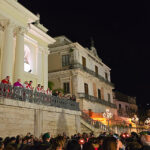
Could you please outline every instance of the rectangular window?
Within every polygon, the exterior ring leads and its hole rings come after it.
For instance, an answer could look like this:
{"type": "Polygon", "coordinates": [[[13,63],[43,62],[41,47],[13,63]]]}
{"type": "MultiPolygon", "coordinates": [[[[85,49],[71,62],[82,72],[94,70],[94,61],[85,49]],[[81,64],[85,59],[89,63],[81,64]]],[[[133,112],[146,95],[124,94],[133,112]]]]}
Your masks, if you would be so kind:
{"type": "Polygon", "coordinates": [[[128,106],[124,106],[126,107],[126,111],[128,111],[128,106]]]}
{"type": "Polygon", "coordinates": [[[67,83],[63,83],[64,94],[65,93],[70,93],[70,89],[69,82],[65,82],[67,83]]]}
{"type": "Polygon", "coordinates": [[[105,71],[105,79],[108,80],[108,75],[105,71]]]}
{"type": "Polygon", "coordinates": [[[95,66],[95,74],[98,75],[98,68],[99,67],[95,66]]]}
{"type": "Polygon", "coordinates": [[[88,95],[88,84],[86,83],[84,83],[85,94],[88,95]]]}
{"type": "Polygon", "coordinates": [[[119,104],[119,109],[121,109],[121,104],[119,104]]]}
{"type": "Polygon", "coordinates": [[[82,64],[85,69],[86,67],[86,58],[84,57],[82,57],[82,64]]]}
{"type": "Polygon", "coordinates": [[[108,102],[111,102],[110,94],[108,94],[108,102]]]}
{"type": "Polygon", "coordinates": [[[101,99],[101,91],[102,90],[98,89],[98,99],[101,99]]]}
{"type": "Polygon", "coordinates": [[[70,64],[70,55],[63,55],[62,58],[62,66],[64,67],[65,66],[69,66],[70,64]]]}

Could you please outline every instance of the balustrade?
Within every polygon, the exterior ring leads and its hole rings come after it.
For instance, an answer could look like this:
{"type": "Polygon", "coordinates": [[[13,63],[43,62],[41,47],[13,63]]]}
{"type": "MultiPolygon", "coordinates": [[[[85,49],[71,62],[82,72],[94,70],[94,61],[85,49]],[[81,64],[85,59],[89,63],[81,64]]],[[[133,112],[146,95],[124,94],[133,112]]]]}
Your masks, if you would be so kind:
{"type": "Polygon", "coordinates": [[[52,106],[67,109],[79,111],[79,103],[76,102],[71,100],[54,96],[48,95],[47,95],[44,93],[37,92],[32,90],[20,87],[13,87],[12,85],[4,84],[0,83],[0,96],[5,98],[9,98],[13,100],[24,101],[32,103],[34,103],[48,106],[52,106]]]}

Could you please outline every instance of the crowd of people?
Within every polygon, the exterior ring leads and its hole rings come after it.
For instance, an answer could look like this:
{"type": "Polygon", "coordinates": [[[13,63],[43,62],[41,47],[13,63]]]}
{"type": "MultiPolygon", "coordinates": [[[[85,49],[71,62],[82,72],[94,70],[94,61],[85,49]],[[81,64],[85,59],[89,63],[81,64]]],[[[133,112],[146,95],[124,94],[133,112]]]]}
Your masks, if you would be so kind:
{"type": "Polygon", "coordinates": [[[132,132],[130,135],[126,133],[121,134],[120,136],[117,134],[110,134],[112,133],[107,134],[106,132],[102,133],[97,137],[95,137],[93,133],[88,134],[86,133],[81,134],[79,133],[69,137],[64,133],[62,134],[64,135],[59,135],[56,137],[51,137],[50,133],[46,133],[41,136],[41,138],[37,138],[32,135],[31,133],[27,133],[25,137],[18,135],[15,137],[7,137],[4,139],[0,137],[0,150],[150,150],[150,132],[146,131],[139,133],[138,135],[136,132],[132,132]]]}
{"type": "MultiPolygon", "coordinates": [[[[53,92],[50,88],[48,88],[45,90],[43,85],[39,84],[38,83],[37,87],[34,88],[32,85],[33,81],[25,81],[23,85],[21,82],[21,79],[18,79],[13,85],[14,87],[19,87],[32,90],[36,92],[38,92],[43,93],[47,95],[51,95],[52,97],[52,95],[60,98],[69,99],[75,101],[76,101],[76,97],[74,96],[75,95],[71,96],[68,94],[63,94],[63,92],[58,90],[54,90],[53,92]]],[[[6,78],[1,81],[1,83],[6,84],[12,85],[11,83],[10,80],[10,76],[6,76],[6,78]]]]}

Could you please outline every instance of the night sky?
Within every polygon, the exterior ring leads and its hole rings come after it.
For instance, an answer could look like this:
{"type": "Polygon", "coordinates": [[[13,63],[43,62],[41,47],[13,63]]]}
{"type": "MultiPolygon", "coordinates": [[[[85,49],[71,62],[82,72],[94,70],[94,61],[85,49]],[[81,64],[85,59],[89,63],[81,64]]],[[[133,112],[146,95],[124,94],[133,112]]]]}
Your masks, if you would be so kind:
{"type": "Polygon", "coordinates": [[[65,35],[74,42],[78,42],[85,47],[90,47],[90,40],[92,36],[94,40],[96,48],[100,58],[112,69],[111,74],[112,82],[115,84],[116,90],[120,91],[131,96],[137,96],[137,104],[145,105],[150,102],[150,97],[149,99],[150,91],[150,48],[150,10],[148,0],[146,1],[143,0],[138,2],[138,0],[134,1],[129,0],[123,1],[121,0],[117,1],[109,0],[105,1],[88,0],[75,0],[65,1],[57,0],[51,1],[53,0],[19,0],[20,3],[30,10],[35,14],[39,13],[41,17],[41,24],[42,24],[49,29],[49,35],[53,37],[61,35],[65,35]]]}

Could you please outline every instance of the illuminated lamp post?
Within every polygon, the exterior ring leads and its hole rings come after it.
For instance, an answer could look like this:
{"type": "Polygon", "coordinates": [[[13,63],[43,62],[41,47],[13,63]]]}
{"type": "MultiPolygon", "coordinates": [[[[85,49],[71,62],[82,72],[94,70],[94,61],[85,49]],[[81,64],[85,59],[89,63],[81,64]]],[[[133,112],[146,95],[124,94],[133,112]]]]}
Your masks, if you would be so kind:
{"type": "MultiPolygon", "coordinates": [[[[137,116],[138,115],[134,115],[131,119],[132,122],[136,124],[136,126],[137,126],[139,119],[137,116]]],[[[137,130],[137,127],[136,128],[137,130]]]]}
{"type": "Polygon", "coordinates": [[[113,114],[108,110],[110,109],[106,109],[106,112],[103,113],[103,117],[107,119],[108,123],[108,128],[110,131],[109,124],[109,120],[112,118],[113,114]]]}
{"type": "Polygon", "coordinates": [[[150,127],[150,118],[147,118],[144,123],[145,123],[145,125],[150,127]]]}

